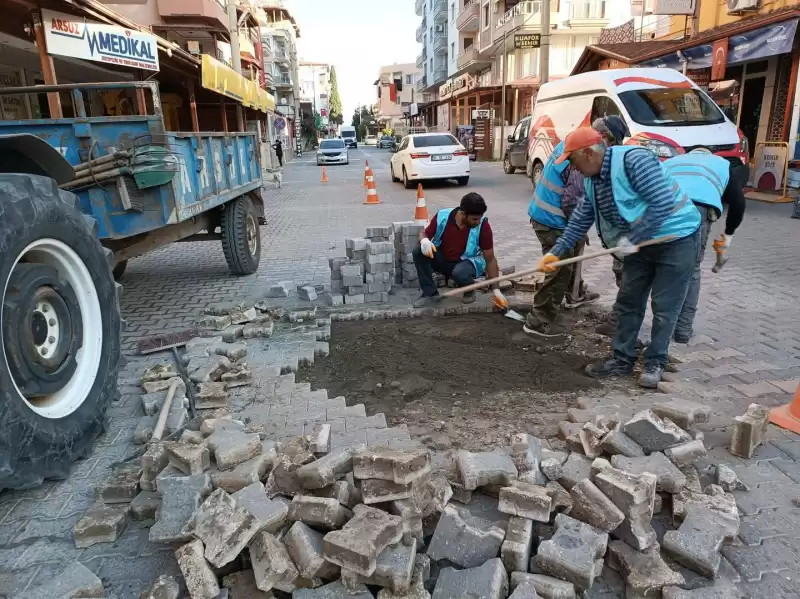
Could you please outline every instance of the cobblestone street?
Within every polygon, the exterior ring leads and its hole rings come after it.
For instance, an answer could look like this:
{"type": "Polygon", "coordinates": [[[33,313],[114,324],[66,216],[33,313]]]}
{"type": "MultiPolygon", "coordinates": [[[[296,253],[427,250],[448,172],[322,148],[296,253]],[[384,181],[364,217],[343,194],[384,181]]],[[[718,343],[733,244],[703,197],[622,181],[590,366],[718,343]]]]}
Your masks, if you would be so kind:
{"type": "MultiPolygon", "coordinates": [[[[268,189],[260,268],[252,277],[230,278],[219,242],[177,243],[130,262],[125,275],[122,311],[127,323],[123,346],[128,360],[120,375],[121,400],[109,409],[110,428],[96,443],[92,457],[77,462],[69,478],[26,491],[0,492],[0,597],[12,597],[60,571],[68,561],[78,560],[95,572],[119,599],[137,599],[159,573],[179,574],[171,548],[148,542],[148,529],[133,521],[118,542],[77,550],[72,535],[77,520],[94,501],[94,487],[109,476],[109,467],[134,455],[133,432],[142,413],[138,380],[146,365],[165,360],[166,353],[147,360],[133,354],[136,342],[146,336],[195,326],[202,309],[214,303],[256,296],[270,284],[286,280],[298,285],[330,285],[328,258],[344,254],[344,237],[363,235],[364,227],[412,219],[417,193],[389,180],[389,151],[361,148],[352,152],[349,166],[327,168],[329,183],[323,184],[310,153],[284,167],[282,189],[268,189]],[[381,205],[364,206],[364,160],[373,168],[381,205]]],[[[743,518],[738,540],[724,549],[721,577],[736,584],[746,597],[778,599],[800,596],[800,437],[770,426],[768,440],[751,460],[738,459],[727,451],[733,419],[754,402],[770,407],[787,403],[800,382],[800,251],[797,244],[800,221],[790,219],[791,206],[749,202],[744,222],[735,237],[726,267],[718,274],[710,273],[714,258],[710,247],[704,264],[702,298],[691,346],[672,346],[677,363],[658,391],[711,405],[713,417],[704,439],[711,462],[729,464],[751,491],[735,491],[743,518]]],[[[486,197],[500,266],[532,267],[541,252],[526,215],[532,185],[524,173],[505,175],[498,163],[474,163],[468,187],[437,183],[424,189],[429,212],[457,205],[462,194],[475,191],[486,197]]],[[[344,420],[345,402],[315,393],[289,375],[279,376],[283,363],[270,358],[281,350],[283,360],[309,349],[288,334],[247,361],[258,379],[248,400],[277,405],[282,394],[293,396],[306,414],[322,410],[326,421],[344,420]]],[[[403,431],[374,432],[387,426],[380,418],[354,409],[352,416],[362,419],[346,432],[377,444],[408,440],[403,431]]],[[[608,257],[585,264],[583,276],[609,307],[616,293],[608,257]]],[[[609,569],[586,596],[594,598],[624,597],[624,583],[609,569]]],[[[283,416],[282,434],[289,435],[293,419],[284,411],[275,411],[283,416]]],[[[695,574],[683,569],[690,587],[708,583],[695,574]]],[[[601,248],[593,236],[589,251],[601,248]]],[[[654,397],[645,396],[642,407],[654,397]]]]}

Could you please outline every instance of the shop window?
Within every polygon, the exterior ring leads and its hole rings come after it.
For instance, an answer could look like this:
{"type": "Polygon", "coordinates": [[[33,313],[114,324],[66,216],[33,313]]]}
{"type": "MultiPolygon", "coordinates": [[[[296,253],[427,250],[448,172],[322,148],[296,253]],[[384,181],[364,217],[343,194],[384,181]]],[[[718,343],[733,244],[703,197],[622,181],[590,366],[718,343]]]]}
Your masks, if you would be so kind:
{"type": "Polygon", "coordinates": [[[619,115],[621,114],[619,109],[615,103],[611,98],[604,96],[598,96],[593,99],[591,114],[591,119],[592,123],[596,119],[606,116],[615,115],[619,115]]]}
{"type": "Polygon", "coordinates": [[[768,66],[768,60],[763,60],[751,62],[746,64],[746,74],[749,75],[760,73],[766,73],[768,66]]]}

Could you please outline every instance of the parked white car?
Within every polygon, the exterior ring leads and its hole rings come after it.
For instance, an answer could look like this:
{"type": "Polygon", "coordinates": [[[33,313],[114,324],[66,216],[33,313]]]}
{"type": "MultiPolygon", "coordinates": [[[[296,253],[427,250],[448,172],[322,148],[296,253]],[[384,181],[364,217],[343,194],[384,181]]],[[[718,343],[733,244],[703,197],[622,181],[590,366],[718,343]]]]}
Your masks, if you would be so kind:
{"type": "Polygon", "coordinates": [[[348,149],[345,143],[342,139],[323,139],[320,143],[316,156],[318,166],[329,164],[349,164],[349,160],[348,149]]]}
{"type": "Polygon", "coordinates": [[[375,146],[377,145],[377,136],[373,135],[367,135],[364,140],[364,144],[366,145],[375,146]]]}
{"type": "Polygon", "coordinates": [[[470,172],[470,163],[467,150],[455,137],[447,133],[434,132],[408,135],[402,139],[390,162],[390,173],[393,181],[402,181],[407,189],[413,188],[419,180],[454,179],[463,186],[468,184],[470,172]]]}

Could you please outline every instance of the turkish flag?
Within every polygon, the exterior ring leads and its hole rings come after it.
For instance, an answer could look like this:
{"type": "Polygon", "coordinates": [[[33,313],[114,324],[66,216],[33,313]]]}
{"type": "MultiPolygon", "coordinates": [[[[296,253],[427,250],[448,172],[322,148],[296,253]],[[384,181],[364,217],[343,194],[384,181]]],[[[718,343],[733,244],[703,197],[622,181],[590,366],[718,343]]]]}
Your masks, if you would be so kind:
{"type": "Polygon", "coordinates": [[[728,38],[724,38],[714,42],[713,47],[712,56],[711,81],[719,81],[724,79],[726,70],[728,49],[728,38]]]}
{"type": "Polygon", "coordinates": [[[389,85],[390,89],[390,98],[391,102],[396,102],[397,94],[397,92],[396,85],[393,83],[389,85]]]}

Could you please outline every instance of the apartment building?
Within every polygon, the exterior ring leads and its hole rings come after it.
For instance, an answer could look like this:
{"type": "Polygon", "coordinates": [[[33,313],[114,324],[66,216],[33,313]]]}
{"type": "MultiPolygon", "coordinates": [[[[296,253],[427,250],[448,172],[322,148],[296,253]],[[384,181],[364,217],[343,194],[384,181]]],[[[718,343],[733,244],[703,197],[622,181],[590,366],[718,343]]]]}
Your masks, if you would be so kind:
{"type": "Polygon", "coordinates": [[[412,105],[418,102],[417,93],[415,88],[417,80],[421,77],[421,72],[415,63],[395,64],[380,67],[378,77],[375,82],[377,95],[377,101],[374,107],[374,115],[383,128],[394,128],[398,125],[408,121],[412,114],[412,105]]]}
{"type": "Polygon", "coordinates": [[[330,65],[326,63],[309,62],[301,59],[298,67],[300,102],[305,105],[309,106],[312,112],[320,113],[322,129],[328,130],[329,122],[331,84],[330,79],[330,65]]]}
{"type": "Polygon", "coordinates": [[[422,52],[417,58],[417,66],[422,70],[422,75],[417,84],[416,90],[421,94],[433,92],[447,79],[450,60],[448,54],[450,46],[449,33],[451,29],[448,24],[450,7],[447,0],[416,0],[415,7],[416,14],[422,17],[421,23],[416,32],[416,40],[422,44],[422,52]]]}

